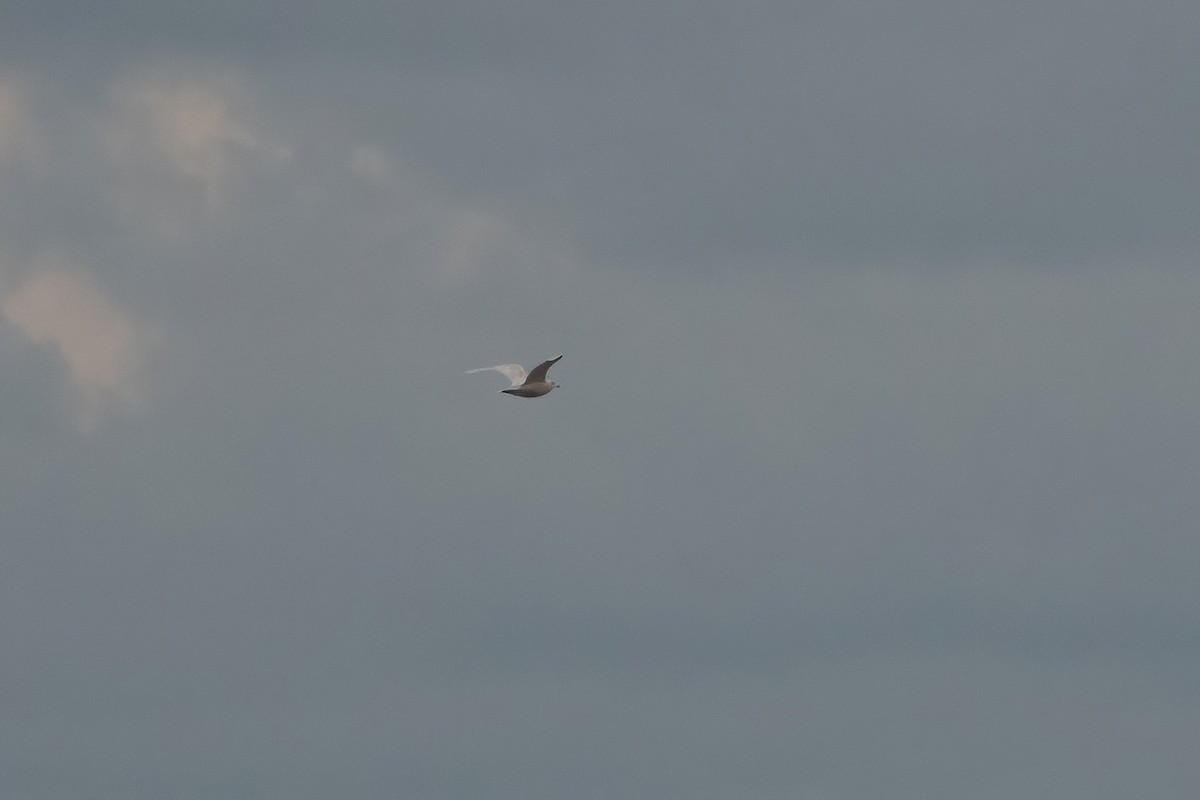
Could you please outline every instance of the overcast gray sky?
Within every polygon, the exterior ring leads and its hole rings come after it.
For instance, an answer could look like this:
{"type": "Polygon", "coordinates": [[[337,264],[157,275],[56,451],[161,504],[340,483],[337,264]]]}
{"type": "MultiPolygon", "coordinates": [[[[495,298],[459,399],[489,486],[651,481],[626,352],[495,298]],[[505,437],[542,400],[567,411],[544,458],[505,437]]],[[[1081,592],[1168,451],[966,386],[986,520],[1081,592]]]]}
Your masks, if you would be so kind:
{"type": "Polygon", "coordinates": [[[793,800],[1200,797],[1200,269],[1200,8],[1193,2],[515,2],[14,2],[0,24],[0,795],[22,799],[606,798],[793,800]],[[503,377],[462,371],[515,360],[528,366],[561,353],[555,393],[534,401],[497,394],[503,377]]]}

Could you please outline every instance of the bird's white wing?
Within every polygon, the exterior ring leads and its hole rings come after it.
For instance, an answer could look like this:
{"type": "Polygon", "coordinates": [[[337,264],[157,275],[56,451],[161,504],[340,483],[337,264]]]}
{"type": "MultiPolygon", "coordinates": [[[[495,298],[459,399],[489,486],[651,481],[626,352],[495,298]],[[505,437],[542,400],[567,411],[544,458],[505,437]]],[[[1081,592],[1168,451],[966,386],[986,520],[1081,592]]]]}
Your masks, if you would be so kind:
{"type": "Polygon", "coordinates": [[[468,374],[486,371],[495,371],[500,373],[509,379],[513,386],[518,386],[525,382],[526,378],[526,372],[520,365],[514,364],[504,364],[491,367],[478,368],[466,371],[468,374]]]}
{"type": "Polygon", "coordinates": [[[528,375],[525,381],[527,383],[533,383],[545,381],[547,374],[549,368],[563,357],[561,354],[559,357],[543,362],[533,369],[528,375]]]}

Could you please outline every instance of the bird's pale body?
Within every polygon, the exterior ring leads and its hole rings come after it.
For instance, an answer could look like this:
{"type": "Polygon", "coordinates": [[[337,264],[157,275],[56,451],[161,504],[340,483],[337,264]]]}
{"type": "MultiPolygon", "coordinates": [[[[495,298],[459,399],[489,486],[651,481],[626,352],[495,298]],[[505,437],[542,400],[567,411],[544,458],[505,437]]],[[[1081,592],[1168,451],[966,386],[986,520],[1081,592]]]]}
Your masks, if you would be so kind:
{"type": "Polygon", "coordinates": [[[526,383],[518,387],[500,390],[501,392],[521,397],[531,398],[543,396],[557,387],[556,383],[549,381],[542,381],[534,384],[526,383]]]}

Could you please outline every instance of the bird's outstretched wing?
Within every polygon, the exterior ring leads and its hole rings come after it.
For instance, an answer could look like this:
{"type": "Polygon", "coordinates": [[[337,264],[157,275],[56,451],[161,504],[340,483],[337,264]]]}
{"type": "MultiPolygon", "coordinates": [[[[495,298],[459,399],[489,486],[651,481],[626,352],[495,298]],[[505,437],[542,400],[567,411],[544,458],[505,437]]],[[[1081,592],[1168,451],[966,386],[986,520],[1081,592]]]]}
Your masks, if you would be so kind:
{"type": "Polygon", "coordinates": [[[526,378],[525,383],[532,383],[545,381],[547,374],[549,368],[563,357],[561,354],[559,357],[543,362],[533,369],[526,378]]]}
{"type": "Polygon", "coordinates": [[[510,380],[512,386],[518,386],[524,383],[526,379],[526,372],[520,365],[514,364],[504,364],[491,367],[487,367],[468,370],[465,372],[468,374],[486,371],[495,371],[501,373],[510,380]]]}

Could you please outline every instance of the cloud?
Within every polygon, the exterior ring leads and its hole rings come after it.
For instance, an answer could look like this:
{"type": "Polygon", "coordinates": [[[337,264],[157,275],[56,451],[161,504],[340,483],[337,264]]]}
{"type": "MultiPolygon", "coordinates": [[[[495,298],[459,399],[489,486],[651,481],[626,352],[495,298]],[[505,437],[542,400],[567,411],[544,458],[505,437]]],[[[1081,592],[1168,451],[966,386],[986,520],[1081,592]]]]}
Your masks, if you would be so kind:
{"type": "Polygon", "coordinates": [[[4,299],[1,308],[6,320],[35,342],[52,344],[66,361],[72,381],[80,395],[79,424],[85,430],[92,429],[112,413],[136,405],[141,397],[141,369],[149,342],[149,331],[118,309],[108,295],[84,272],[58,258],[41,264],[4,299]]]}
{"type": "Polygon", "coordinates": [[[383,183],[390,177],[393,167],[391,157],[380,147],[368,145],[357,147],[352,155],[351,168],[355,174],[373,183],[383,183]]]}
{"type": "Polygon", "coordinates": [[[370,205],[353,205],[360,192],[328,195],[342,212],[351,207],[362,237],[387,242],[389,262],[396,252],[408,251],[411,263],[421,265],[421,273],[430,284],[447,288],[461,287],[491,277],[543,279],[563,274],[579,262],[572,245],[558,226],[537,223],[519,204],[502,205],[482,199],[461,196],[439,176],[413,163],[404,153],[373,144],[363,144],[349,150],[349,171],[374,191],[370,205]]]}
{"type": "Polygon", "coordinates": [[[152,220],[160,230],[173,231],[193,225],[197,211],[209,219],[227,213],[235,192],[245,186],[259,169],[289,161],[295,153],[291,146],[252,120],[242,82],[232,78],[207,79],[196,76],[180,79],[156,75],[120,80],[113,91],[114,115],[106,130],[109,150],[123,176],[122,205],[135,216],[152,220]]]}
{"type": "Polygon", "coordinates": [[[18,156],[31,154],[34,143],[34,139],[31,121],[26,110],[24,92],[16,81],[0,76],[0,167],[18,156]]]}
{"type": "Polygon", "coordinates": [[[439,277],[451,283],[460,283],[483,268],[489,257],[511,245],[513,234],[501,219],[493,215],[471,210],[463,210],[451,215],[445,226],[445,233],[440,262],[439,277]]]}

